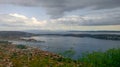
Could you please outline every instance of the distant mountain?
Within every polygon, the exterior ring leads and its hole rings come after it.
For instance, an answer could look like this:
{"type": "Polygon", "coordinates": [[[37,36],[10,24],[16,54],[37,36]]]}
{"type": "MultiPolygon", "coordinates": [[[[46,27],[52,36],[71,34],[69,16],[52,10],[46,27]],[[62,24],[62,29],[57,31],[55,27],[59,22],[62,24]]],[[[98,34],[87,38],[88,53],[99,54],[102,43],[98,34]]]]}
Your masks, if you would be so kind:
{"type": "Polygon", "coordinates": [[[25,32],[17,31],[0,31],[0,37],[8,37],[6,38],[10,37],[8,38],[13,37],[20,37],[27,36],[25,37],[30,36],[34,35],[35,34],[25,32]]]}
{"type": "Polygon", "coordinates": [[[37,36],[47,35],[48,37],[48,35],[51,36],[51,35],[54,36],[64,36],[79,37],[88,37],[100,39],[113,40],[120,40],[120,32],[118,31],[113,32],[115,31],[83,31],[77,32],[79,31],[75,32],[77,31],[42,31],[38,30],[40,31],[36,30],[32,30],[34,31],[28,31],[24,32],[20,31],[0,31],[0,38],[4,39],[5,38],[15,39],[16,38],[22,37],[37,36]]]}
{"type": "Polygon", "coordinates": [[[60,30],[62,31],[58,31],[44,30],[26,30],[25,32],[33,33],[34,34],[89,34],[87,33],[92,34],[120,34],[120,31],[103,31],[105,30],[101,31],[73,31],[75,30],[71,31],[73,30],[69,31],[64,31],[60,30]]]}
{"type": "Polygon", "coordinates": [[[27,30],[23,32],[27,32],[35,34],[68,34],[70,32],[66,31],[57,31],[45,30],[27,30]]]}
{"type": "Polygon", "coordinates": [[[97,31],[68,31],[71,32],[120,32],[120,31],[111,31],[107,30],[109,31],[105,30],[99,30],[101,31],[97,30],[99,31],[95,30],[97,31]]]}

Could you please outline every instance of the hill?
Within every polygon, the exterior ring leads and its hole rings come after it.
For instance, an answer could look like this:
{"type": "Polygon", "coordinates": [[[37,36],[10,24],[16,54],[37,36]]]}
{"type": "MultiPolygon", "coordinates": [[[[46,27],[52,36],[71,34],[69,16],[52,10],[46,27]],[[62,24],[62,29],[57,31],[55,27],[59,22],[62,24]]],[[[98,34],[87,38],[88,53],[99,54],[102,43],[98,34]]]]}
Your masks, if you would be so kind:
{"type": "Polygon", "coordinates": [[[37,48],[34,48],[23,45],[14,45],[10,43],[6,42],[2,42],[1,40],[0,45],[0,67],[81,67],[81,63],[74,60],[65,58],[61,56],[47,51],[43,51],[37,48]]]}
{"type": "Polygon", "coordinates": [[[0,38],[13,38],[22,37],[26,37],[34,35],[35,34],[25,32],[17,31],[0,31],[0,38]]]}

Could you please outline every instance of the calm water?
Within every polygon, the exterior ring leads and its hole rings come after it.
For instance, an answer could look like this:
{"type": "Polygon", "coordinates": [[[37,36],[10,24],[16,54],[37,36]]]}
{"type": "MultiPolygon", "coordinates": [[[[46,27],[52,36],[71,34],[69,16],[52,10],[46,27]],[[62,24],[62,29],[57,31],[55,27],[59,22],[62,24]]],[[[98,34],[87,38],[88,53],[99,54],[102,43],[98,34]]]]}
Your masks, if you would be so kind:
{"type": "Polygon", "coordinates": [[[46,42],[44,43],[37,42],[33,42],[17,41],[13,41],[13,43],[18,44],[23,44],[31,46],[38,47],[43,50],[57,53],[59,52],[63,52],[72,48],[76,53],[75,55],[76,59],[78,56],[81,56],[81,54],[87,51],[91,52],[94,51],[103,51],[107,50],[111,48],[116,48],[120,47],[120,41],[109,40],[105,40],[90,38],[85,37],[87,38],[70,37],[56,36],[38,36],[34,37],[31,37],[37,40],[44,41],[46,42]]]}

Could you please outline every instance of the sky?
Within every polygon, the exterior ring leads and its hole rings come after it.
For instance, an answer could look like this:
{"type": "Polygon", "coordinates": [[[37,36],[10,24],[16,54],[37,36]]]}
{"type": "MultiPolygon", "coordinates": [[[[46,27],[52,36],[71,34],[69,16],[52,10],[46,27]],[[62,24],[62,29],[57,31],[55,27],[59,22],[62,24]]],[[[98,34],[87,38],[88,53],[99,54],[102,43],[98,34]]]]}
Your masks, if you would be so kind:
{"type": "Polygon", "coordinates": [[[120,0],[0,0],[0,29],[1,31],[6,30],[14,30],[12,31],[19,30],[75,30],[82,31],[107,30],[115,30],[120,31],[120,0]]]}

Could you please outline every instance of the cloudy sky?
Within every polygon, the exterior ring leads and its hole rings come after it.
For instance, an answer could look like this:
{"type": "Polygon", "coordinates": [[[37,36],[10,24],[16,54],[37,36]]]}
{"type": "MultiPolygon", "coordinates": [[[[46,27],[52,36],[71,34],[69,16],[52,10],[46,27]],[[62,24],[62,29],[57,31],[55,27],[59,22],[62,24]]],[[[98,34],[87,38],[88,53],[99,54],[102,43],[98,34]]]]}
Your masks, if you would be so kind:
{"type": "Polygon", "coordinates": [[[80,30],[84,31],[89,30],[119,30],[120,32],[120,0],[0,0],[0,30],[80,30]]]}

